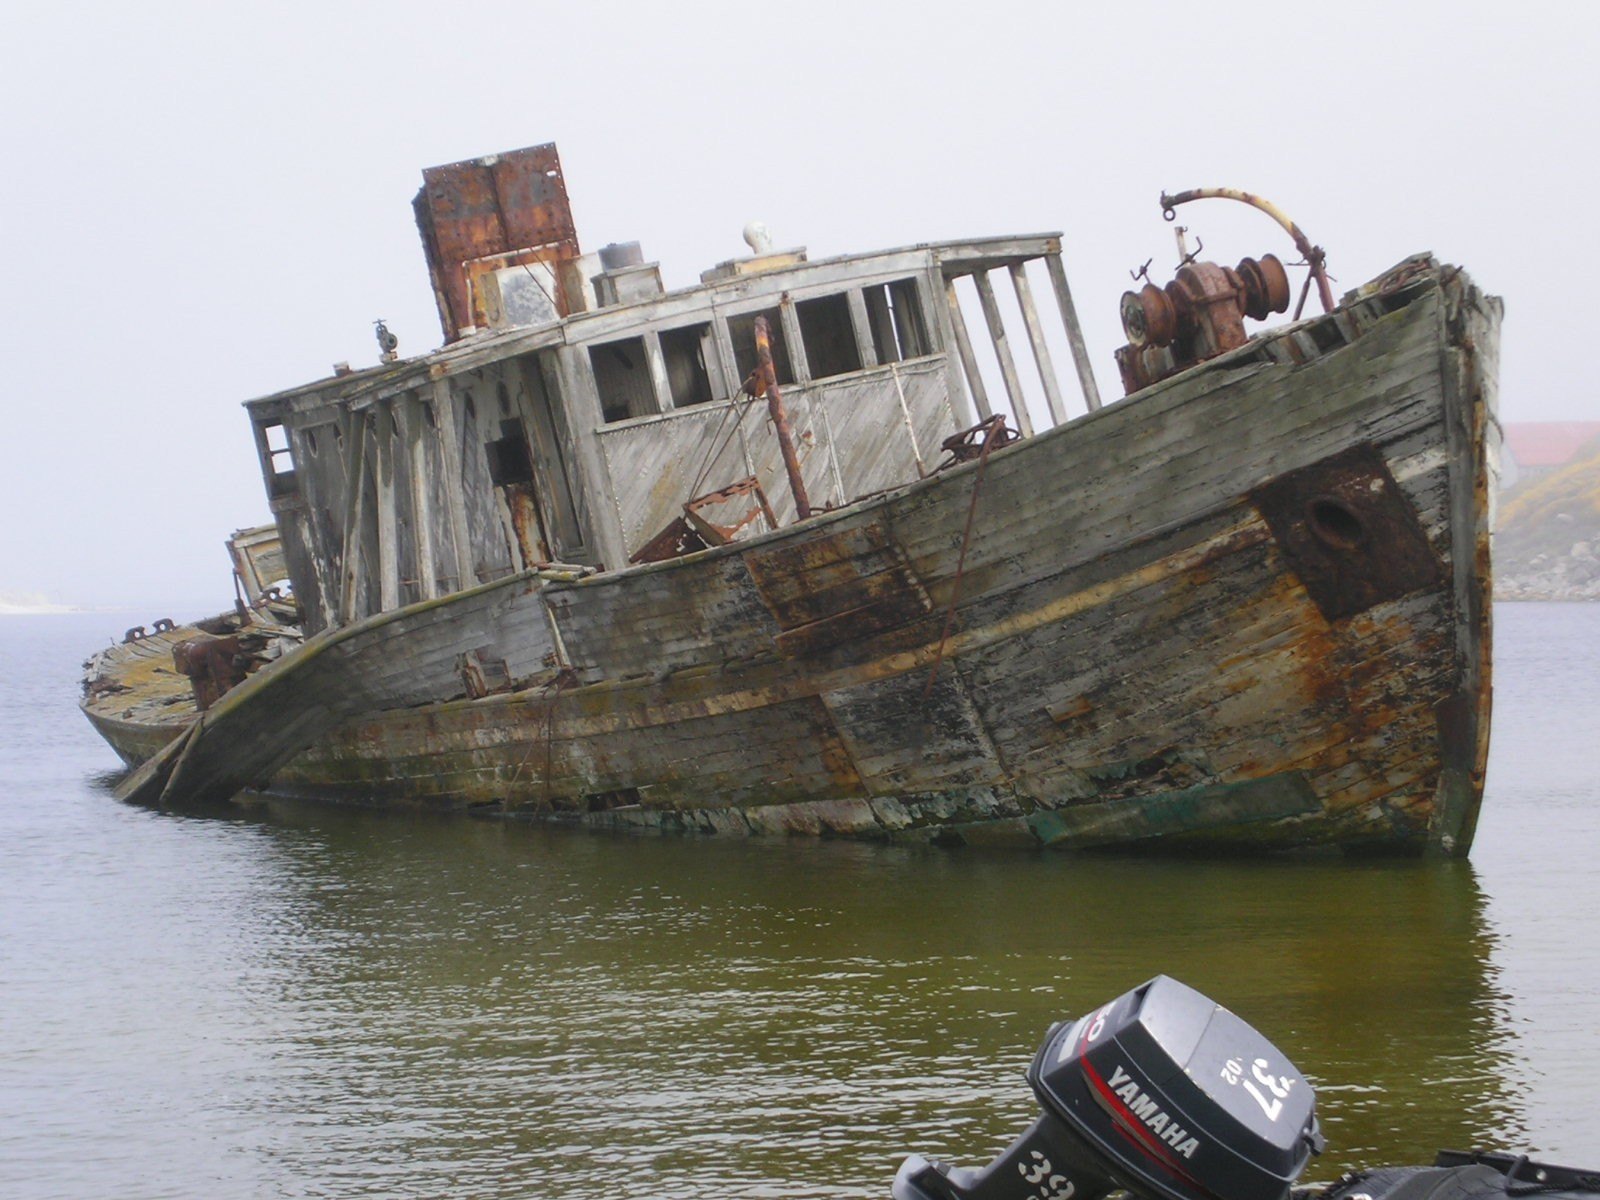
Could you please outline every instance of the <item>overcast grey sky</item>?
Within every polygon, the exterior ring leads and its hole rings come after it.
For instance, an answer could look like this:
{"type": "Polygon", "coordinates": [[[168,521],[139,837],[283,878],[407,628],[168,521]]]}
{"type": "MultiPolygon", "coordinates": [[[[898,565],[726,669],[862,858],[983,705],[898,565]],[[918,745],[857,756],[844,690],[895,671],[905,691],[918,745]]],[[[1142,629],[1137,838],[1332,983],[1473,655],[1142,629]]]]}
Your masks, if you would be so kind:
{"type": "MultiPolygon", "coordinates": [[[[1326,248],[1339,289],[1356,285],[1413,251],[1432,250],[1506,298],[1501,394],[1503,420],[1590,419],[1600,412],[1589,364],[1600,7],[1593,4],[1341,3],[781,3],[308,3],[182,3],[35,3],[8,21],[9,65],[0,82],[0,140],[6,171],[0,328],[8,374],[0,497],[0,588],[84,605],[140,604],[180,618],[223,607],[231,597],[223,539],[268,518],[241,401],[326,375],[334,361],[373,362],[372,319],[386,317],[408,356],[436,347],[440,335],[410,206],[423,167],[544,141],[557,141],[583,245],[639,239],[674,287],[744,250],[739,231],[753,216],[817,256],[957,236],[1058,229],[1102,388],[1116,394],[1117,301],[1132,268],[1151,256],[1169,274],[1172,238],[1155,202],[1162,189],[1238,186],[1272,197],[1326,248]]],[[[1292,249],[1266,218],[1213,201],[1183,212],[1217,261],[1292,249]]]]}

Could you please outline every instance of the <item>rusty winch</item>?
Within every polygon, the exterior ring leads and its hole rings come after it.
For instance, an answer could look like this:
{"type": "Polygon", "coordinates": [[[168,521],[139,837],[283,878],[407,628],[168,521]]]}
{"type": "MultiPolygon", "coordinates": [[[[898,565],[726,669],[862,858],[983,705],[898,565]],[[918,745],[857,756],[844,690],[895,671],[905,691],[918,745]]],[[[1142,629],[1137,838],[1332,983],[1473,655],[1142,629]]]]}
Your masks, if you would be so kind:
{"type": "MultiPolygon", "coordinates": [[[[1178,229],[1182,262],[1173,280],[1163,288],[1147,280],[1141,289],[1124,293],[1119,307],[1127,344],[1115,353],[1127,394],[1246,343],[1244,317],[1259,320],[1288,310],[1291,290],[1286,268],[1274,254],[1243,259],[1233,268],[1197,261],[1183,250],[1182,228],[1178,229]]],[[[1305,289],[1315,280],[1325,312],[1333,307],[1322,254],[1284,213],[1258,196],[1233,189],[1212,188],[1161,196],[1165,218],[1174,220],[1176,206],[1202,197],[1239,200],[1267,213],[1288,232],[1312,270],[1305,289]]]]}
{"type": "Polygon", "coordinates": [[[1245,316],[1257,320],[1288,310],[1291,289],[1286,270],[1276,255],[1266,254],[1259,259],[1244,257],[1234,269],[1207,262],[1187,262],[1164,289],[1148,282],[1138,291],[1125,292],[1121,300],[1121,318],[1128,344],[1115,353],[1127,393],[1244,344],[1247,338],[1243,323],[1245,316]]]}
{"type": "Polygon", "coordinates": [[[218,635],[202,632],[195,636],[175,644],[172,649],[174,670],[190,679],[197,707],[203,713],[264,662],[267,639],[259,634],[245,633],[218,635]]]}

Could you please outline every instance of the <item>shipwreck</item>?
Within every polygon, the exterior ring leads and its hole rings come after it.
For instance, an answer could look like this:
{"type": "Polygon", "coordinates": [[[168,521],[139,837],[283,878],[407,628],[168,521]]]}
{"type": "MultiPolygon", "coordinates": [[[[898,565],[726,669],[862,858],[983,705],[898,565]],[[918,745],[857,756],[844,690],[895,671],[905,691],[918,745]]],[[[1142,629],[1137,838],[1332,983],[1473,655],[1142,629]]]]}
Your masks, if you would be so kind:
{"type": "MultiPolygon", "coordinates": [[[[136,629],[87,663],[82,710],[130,768],[117,793],[147,804],[219,801],[246,790],[364,805],[420,806],[622,829],[790,834],[1074,849],[1110,845],[1465,855],[1482,798],[1490,709],[1490,501],[1499,438],[1494,410],[1499,306],[1460,270],[1417,255],[1335,303],[1318,249],[1265,201],[1300,249],[1325,310],[1246,332],[1296,299],[1287,268],[1271,254],[1226,268],[1185,253],[1175,279],[1123,295],[1122,398],[1102,403],[1078,326],[1057,234],[991,237],[816,259],[747,230],[751,251],[670,292],[634,243],[581,251],[554,145],[429,168],[414,204],[446,341],[440,350],[403,360],[380,324],[380,363],[246,403],[274,524],[232,538],[236,604],[214,619],[136,629]],[[1078,387],[1070,399],[1054,364],[1070,358],[1078,387]]],[[[1173,208],[1213,191],[1162,198],[1173,208]]]]}

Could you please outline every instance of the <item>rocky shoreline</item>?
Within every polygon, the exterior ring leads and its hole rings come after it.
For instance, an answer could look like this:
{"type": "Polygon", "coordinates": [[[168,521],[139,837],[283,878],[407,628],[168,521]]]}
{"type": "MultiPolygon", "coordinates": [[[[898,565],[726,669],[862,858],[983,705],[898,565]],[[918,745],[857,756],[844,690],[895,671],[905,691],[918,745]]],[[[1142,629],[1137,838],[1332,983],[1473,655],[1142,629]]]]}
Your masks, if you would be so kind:
{"type": "Polygon", "coordinates": [[[1592,447],[1559,470],[1532,479],[1503,493],[1493,546],[1496,600],[1600,601],[1600,448],[1592,447]]]}
{"type": "Polygon", "coordinates": [[[1575,544],[1573,553],[1561,556],[1540,555],[1525,567],[1515,570],[1497,569],[1493,592],[1496,601],[1600,601],[1600,559],[1592,549],[1596,542],[1580,542],[1575,544]]]}

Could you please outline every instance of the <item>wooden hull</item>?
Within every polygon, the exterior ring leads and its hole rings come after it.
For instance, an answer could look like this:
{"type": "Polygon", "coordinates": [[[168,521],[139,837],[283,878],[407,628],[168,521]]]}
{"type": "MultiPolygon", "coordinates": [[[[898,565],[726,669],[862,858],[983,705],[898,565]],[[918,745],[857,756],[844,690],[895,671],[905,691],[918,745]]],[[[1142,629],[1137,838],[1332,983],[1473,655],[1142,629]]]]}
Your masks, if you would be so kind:
{"type": "MultiPolygon", "coordinates": [[[[1440,271],[1244,347],[1079,420],[869,502],[688,558],[566,581],[526,574],[325,633],[228,694],[193,735],[135,775],[123,792],[137,800],[220,798],[244,785],[339,802],[466,809],[610,827],[825,835],[1071,848],[1158,841],[1177,848],[1339,848],[1452,856],[1468,851],[1481,798],[1489,721],[1489,510],[1498,307],[1460,275],[1440,271]],[[458,699],[463,657],[474,653],[505,661],[516,691],[458,699]]],[[[89,718],[131,763],[174,734],[119,720],[87,703],[89,718]]]]}

